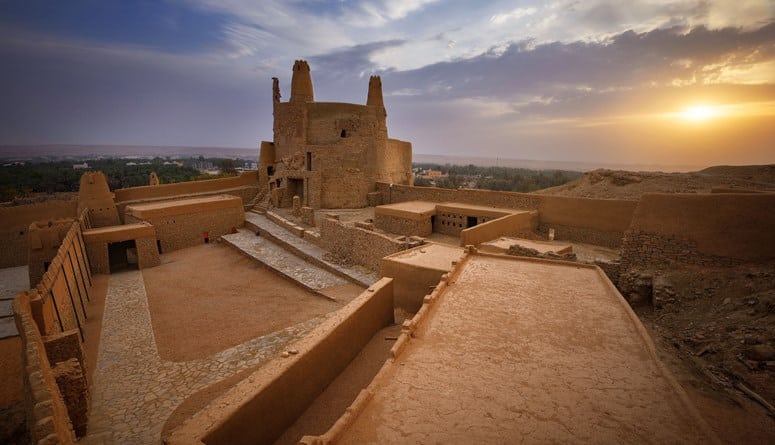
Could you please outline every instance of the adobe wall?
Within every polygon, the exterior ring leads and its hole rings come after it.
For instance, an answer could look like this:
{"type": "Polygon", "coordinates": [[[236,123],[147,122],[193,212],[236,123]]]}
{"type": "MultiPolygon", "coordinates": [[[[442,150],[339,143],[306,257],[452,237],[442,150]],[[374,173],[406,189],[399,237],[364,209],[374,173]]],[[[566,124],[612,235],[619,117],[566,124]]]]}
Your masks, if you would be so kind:
{"type": "Polygon", "coordinates": [[[424,296],[440,282],[442,276],[448,271],[414,265],[408,265],[404,263],[393,261],[383,258],[380,263],[380,277],[389,277],[394,280],[394,305],[410,313],[416,313],[422,305],[424,296]]]}
{"type": "MultiPolygon", "coordinates": [[[[377,190],[381,192],[385,202],[390,203],[410,201],[455,202],[485,206],[527,210],[539,210],[539,223],[537,230],[542,233],[547,233],[549,228],[555,229],[555,239],[581,242],[612,247],[620,247],[624,233],[629,226],[637,201],[591,199],[484,190],[462,189],[445,189],[430,187],[417,187],[394,184],[378,183],[377,190]]],[[[463,228],[459,222],[448,227],[434,226],[434,230],[456,236],[463,228]]],[[[437,217],[437,226],[441,220],[437,217]]]]}
{"type": "Polygon", "coordinates": [[[160,258],[156,242],[157,238],[154,226],[147,223],[140,224],[130,224],[108,228],[87,229],[83,231],[83,236],[87,254],[94,274],[110,274],[109,253],[109,244],[111,243],[134,240],[139,269],[154,267],[160,265],[160,258]]]}
{"type": "Polygon", "coordinates": [[[119,217],[118,210],[114,201],[113,194],[111,193],[104,173],[99,172],[86,172],[81,176],[80,181],[78,199],[78,214],[80,214],[86,209],[88,209],[88,217],[93,227],[101,227],[121,224],[119,217]]]}
{"type": "Polygon", "coordinates": [[[29,432],[32,444],[47,444],[51,443],[70,444],[76,443],[75,436],[68,413],[46,353],[46,349],[40,332],[33,317],[29,294],[21,293],[14,301],[14,317],[22,342],[25,397],[25,409],[29,432]]]}
{"type": "Polygon", "coordinates": [[[506,236],[533,231],[537,227],[538,219],[538,211],[532,211],[507,215],[477,225],[460,231],[461,242],[461,246],[472,245],[476,246],[481,243],[495,239],[502,236],[506,236]]]}
{"type": "Polygon", "coordinates": [[[56,256],[60,246],[67,234],[74,221],[73,219],[59,219],[57,220],[39,221],[31,224],[28,230],[28,241],[29,245],[28,258],[28,263],[29,286],[34,287],[41,279],[46,270],[46,263],[49,263],[56,256]]]}
{"type": "Polygon", "coordinates": [[[166,444],[173,445],[208,444],[206,445],[272,443],[300,416],[315,399],[344,369],[378,331],[393,322],[393,288],[391,279],[383,278],[375,283],[359,296],[322,323],[309,334],[289,347],[299,351],[298,355],[276,358],[245,379],[194,416],[168,437],[166,444]]]}
{"type": "Polygon", "coordinates": [[[621,268],[623,272],[634,266],[641,268],[665,268],[674,263],[691,264],[706,266],[726,266],[748,262],[762,262],[775,259],[775,210],[775,194],[743,194],[647,194],[642,197],[634,213],[631,225],[624,238],[621,268]]]}
{"type": "Polygon", "coordinates": [[[362,228],[344,224],[335,219],[324,217],[321,222],[320,233],[320,245],[333,256],[343,262],[362,265],[372,270],[378,270],[381,258],[408,248],[406,243],[382,234],[362,228]]]}
{"type": "Polygon", "coordinates": [[[394,203],[410,201],[429,201],[438,203],[447,202],[455,202],[467,204],[514,209],[537,210],[540,202],[541,195],[509,192],[501,192],[486,190],[464,189],[447,189],[431,187],[418,187],[396,184],[383,183],[379,182],[376,190],[382,192],[385,203],[394,203]]]}
{"type": "Polygon", "coordinates": [[[240,176],[198,181],[192,181],[169,184],[162,184],[155,186],[142,186],[115,190],[115,200],[119,203],[145,201],[149,201],[166,198],[171,198],[188,195],[219,193],[225,190],[236,189],[249,186],[258,186],[258,171],[250,171],[248,172],[243,172],[240,176]]]}
{"type": "Polygon", "coordinates": [[[377,160],[376,181],[380,182],[402,184],[409,185],[413,185],[412,166],[412,143],[395,139],[388,139],[384,149],[378,149],[377,154],[377,160]]]}
{"type": "Polygon", "coordinates": [[[621,247],[624,232],[629,228],[638,201],[578,198],[545,195],[541,197],[538,210],[540,221],[538,228],[539,232],[547,235],[550,228],[555,229],[555,240],[567,240],[615,248],[621,247]]]}
{"type": "Polygon", "coordinates": [[[433,232],[433,228],[430,216],[420,219],[413,219],[382,214],[375,212],[374,219],[374,225],[381,230],[391,233],[407,236],[428,236],[433,232]]]}
{"type": "Polygon", "coordinates": [[[91,268],[88,261],[82,235],[82,226],[85,215],[85,211],[78,220],[72,223],[59,248],[56,255],[38,283],[33,283],[34,287],[30,292],[29,298],[35,320],[42,335],[51,335],[58,332],[77,330],[83,335],[82,327],[86,319],[86,304],[91,298],[91,268]]]}
{"type": "Polygon", "coordinates": [[[196,211],[191,213],[167,215],[161,214],[146,217],[142,220],[130,214],[125,215],[127,224],[133,223],[148,222],[154,226],[157,239],[161,241],[161,253],[199,245],[205,243],[203,233],[208,232],[209,242],[214,242],[219,237],[231,232],[232,228],[240,227],[244,222],[244,211],[242,206],[234,206],[212,210],[203,205],[196,211]]]}
{"type": "Polygon", "coordinates": [[[68,201],[53,200],[46,202],[20,206],[0,207],[0,255],[0,268],[14,267],[26,265],[28,260],[28,231],[30,224],[36,221],[76,217],[78,204],[76,200],[68,201]]]}

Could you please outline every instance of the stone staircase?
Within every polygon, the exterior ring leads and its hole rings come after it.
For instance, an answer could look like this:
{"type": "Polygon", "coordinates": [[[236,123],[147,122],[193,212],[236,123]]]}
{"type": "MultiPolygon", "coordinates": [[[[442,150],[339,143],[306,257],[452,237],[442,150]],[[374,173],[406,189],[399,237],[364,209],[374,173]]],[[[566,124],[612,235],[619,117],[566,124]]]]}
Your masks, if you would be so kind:
{"type": "Polygon", "coordinates": [[[254,213],[261,214],[266,214],[270,206],[269,193],[264,192],[258,200],[258,194],[255,203],[249,211],[254,213]]]}

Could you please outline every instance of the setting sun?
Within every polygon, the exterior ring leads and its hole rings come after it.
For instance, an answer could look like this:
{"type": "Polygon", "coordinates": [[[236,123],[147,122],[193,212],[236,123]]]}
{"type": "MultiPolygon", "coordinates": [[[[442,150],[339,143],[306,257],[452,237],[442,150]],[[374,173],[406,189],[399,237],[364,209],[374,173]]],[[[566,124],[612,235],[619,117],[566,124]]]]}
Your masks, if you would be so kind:
{"type": "Polygon", "coordinates": [[[678,117],[694,122],[703,122],[721,115],[721,109],[717,107],[705,105],[696,105],[687,108],[678,113],[678,117]]]}

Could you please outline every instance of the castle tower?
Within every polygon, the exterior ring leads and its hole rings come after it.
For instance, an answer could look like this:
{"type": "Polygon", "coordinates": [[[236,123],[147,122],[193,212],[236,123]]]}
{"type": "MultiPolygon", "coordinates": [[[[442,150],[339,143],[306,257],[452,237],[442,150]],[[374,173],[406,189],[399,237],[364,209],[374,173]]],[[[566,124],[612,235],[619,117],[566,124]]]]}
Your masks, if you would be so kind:
{"type": "Polygon", "coordinates": [[[313,87],[308,63],[303,60],[298,60],[294,62],[291,86],[291,93],[290,102],[310,102],[314,101],[313,87]]]}
{"type": "Polygon", "coordinates": [[[368,93],[366,105],[369,106],[380,106],[384,107],[381,79],[379,76],[371,76],[369,82],[368,93]]]}

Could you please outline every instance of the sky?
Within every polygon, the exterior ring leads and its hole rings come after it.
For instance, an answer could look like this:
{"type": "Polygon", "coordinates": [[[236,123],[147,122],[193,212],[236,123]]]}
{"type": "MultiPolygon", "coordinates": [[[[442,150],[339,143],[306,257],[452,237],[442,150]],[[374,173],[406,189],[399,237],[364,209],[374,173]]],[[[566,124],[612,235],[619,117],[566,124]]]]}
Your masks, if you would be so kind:
{"type": "Polygon", "coordinates": [[[365,103],[369,75],[381,75],[391,137],[412,142],[414,153],[575,162],[651,165],[775,164],[775,0],[620,1],[324,0],[72,0],[68,1],[0,0],[0,145],[35,144],[84,144],[258,147],[260,140],[272,140],[272,77],[279,77],[283,100],[288,100],[292,62],[298,58],[310,62],[316,101],[365,103]]]}

